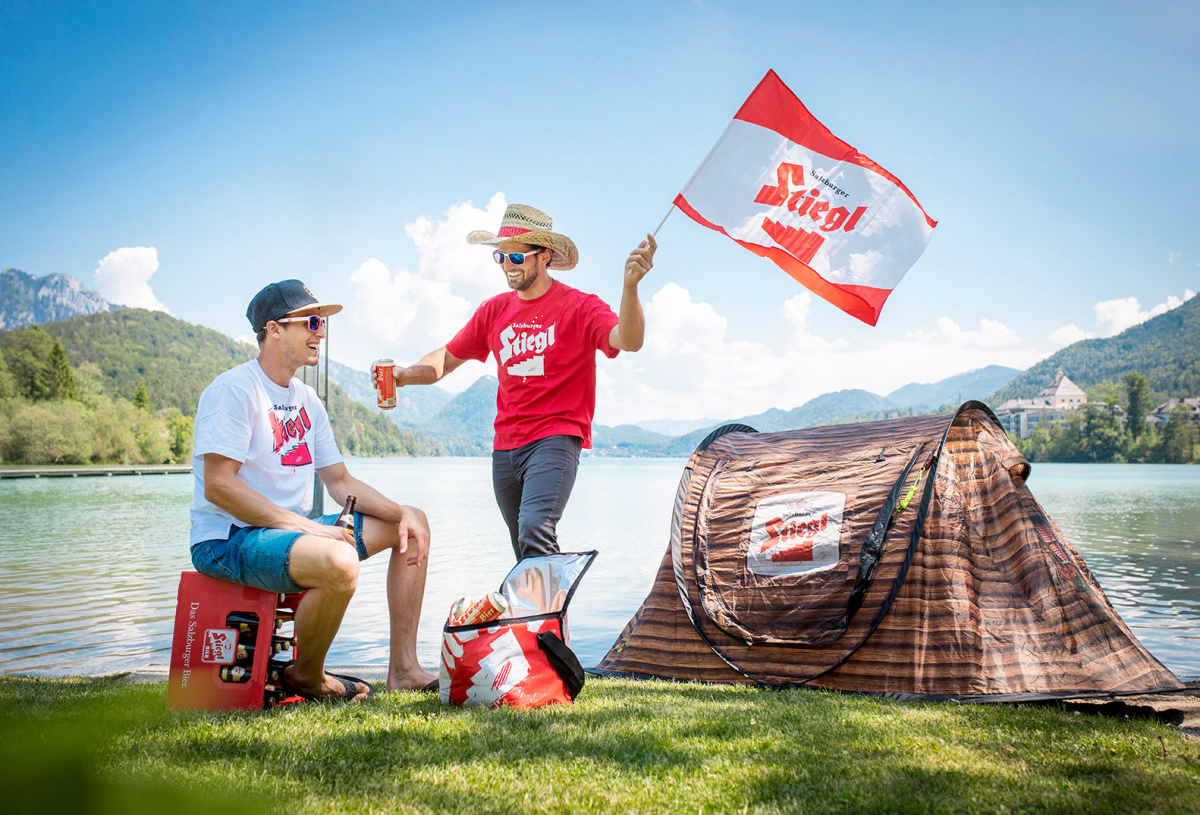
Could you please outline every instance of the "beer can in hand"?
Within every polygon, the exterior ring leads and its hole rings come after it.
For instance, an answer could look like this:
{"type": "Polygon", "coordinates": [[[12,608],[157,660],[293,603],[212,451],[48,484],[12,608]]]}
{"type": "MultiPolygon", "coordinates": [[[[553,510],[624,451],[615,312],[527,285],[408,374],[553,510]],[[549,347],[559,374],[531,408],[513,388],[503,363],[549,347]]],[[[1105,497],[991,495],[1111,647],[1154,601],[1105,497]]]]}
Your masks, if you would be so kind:
{"type": "Polygon", "coordinates": [[[467,605],[457,619],[452,624],[456,626],[470,625],[489,622],[498,618],[508,609],[508,602],[500,592],[491,592],[467,605]]]}
{"type": "Polygon", "coordinates": [[[393,409],[396,405],[395,364],[393,359],[380,359],[375,362],[375,388],[377,392],[377,406],[382,409],[393,409]]]}

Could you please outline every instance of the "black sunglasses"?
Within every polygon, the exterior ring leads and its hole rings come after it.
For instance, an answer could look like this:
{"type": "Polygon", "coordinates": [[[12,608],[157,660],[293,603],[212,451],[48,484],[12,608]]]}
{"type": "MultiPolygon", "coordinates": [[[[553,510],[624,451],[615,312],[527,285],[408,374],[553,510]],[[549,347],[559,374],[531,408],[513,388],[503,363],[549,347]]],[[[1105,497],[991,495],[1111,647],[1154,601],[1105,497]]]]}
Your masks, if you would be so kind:
{"type": "Polygon", "coordinates": [[[532,257],[542,250],[540,249],[523,252],[515,252],[507,253],[496,251],[493,254],[494,259],[497,264],[503,264],[506,257],[515,265],[523,265],[527,257],[532,257]]]}

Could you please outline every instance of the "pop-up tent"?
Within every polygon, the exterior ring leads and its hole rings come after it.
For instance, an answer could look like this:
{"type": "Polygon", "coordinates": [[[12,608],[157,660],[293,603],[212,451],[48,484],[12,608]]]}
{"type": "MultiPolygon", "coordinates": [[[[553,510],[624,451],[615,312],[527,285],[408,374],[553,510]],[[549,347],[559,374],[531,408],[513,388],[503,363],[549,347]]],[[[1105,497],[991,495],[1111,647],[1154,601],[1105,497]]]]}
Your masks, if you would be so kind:
{"type": "Polygon", "coordinates": [[[1184,686],[1139,643],[1113,609],[1095,579],[1025,485],[1030,468],[985,404],[969,401],[952,414],[770,433],[736,425],[719,429],[702,443],[687,463],[675,500],[670,545],[648,596],[595,670],[607,674],[698,681],[826,688],[914,699],[1013,700],[1178,690],[1184,686]]]}

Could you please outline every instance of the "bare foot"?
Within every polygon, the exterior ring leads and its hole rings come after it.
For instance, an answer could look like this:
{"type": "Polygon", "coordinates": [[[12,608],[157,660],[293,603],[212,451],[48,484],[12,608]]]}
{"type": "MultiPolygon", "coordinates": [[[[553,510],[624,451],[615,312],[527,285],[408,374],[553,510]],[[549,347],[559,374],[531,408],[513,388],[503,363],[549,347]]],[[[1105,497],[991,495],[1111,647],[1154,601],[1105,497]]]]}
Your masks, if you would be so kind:
{"type": "Polygon", "coordinates": [[[351,684],[356,694],[347,701],[360,701],[366,697],[370,689],[364,683],[349,683],[325,673],[315,682],[303,680],[297,673],[294,665],[290,665],[284,670],[283,679],[289,688],[295,691],[300,695],[319,701],[331,701],[343,699],[346,687],[351,684]]]}
{"type": "Polygon", "coordinates": [[[387,692],[398,691],[421,690],[439,678],[436,676],[418,667],[411,671],[393,674],[389,673],[386,685],[387,692]]]}

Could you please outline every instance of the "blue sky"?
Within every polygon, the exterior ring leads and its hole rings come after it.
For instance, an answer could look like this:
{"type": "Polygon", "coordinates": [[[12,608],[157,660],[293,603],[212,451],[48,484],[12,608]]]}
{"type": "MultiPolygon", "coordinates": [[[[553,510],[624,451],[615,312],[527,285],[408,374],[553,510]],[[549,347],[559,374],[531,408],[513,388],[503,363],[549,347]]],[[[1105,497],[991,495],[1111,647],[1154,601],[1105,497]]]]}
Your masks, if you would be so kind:
{"type": "MultiPolygon", "coordinates": [[[[1200,247],[1195,186],[1200,176],[1200,7],[1193,3],[838,4],[798,2],[520,3],[303,3],[41,3],[6,0],[0,9],[0,264],[38,275],[67,272],[115,300],[154,306],[236,337],[249,335],[244,303],[265,283],[294,275],[347,309],[331,331],[332,358],[362,367],[378,355],[408,361],[445,342],[479,300],[504,288],[485,251],[462,242],[469,228],[495,229],[505,202],[529,203],[547,211],[580,248],[581,264],[561,279],[617,304],[623,257],[660,219],[764,72],[772,68],[829,128],[902,179],[939,224],[925,253],[897,288],[873,329],[808,294],[781,271],[677,213],[662,228],[656,268],[641,286],[649,323],[646,349],[601,364],[599,422],[734,415],[794,406],[825,391],[854,387],[880,393],[992,363],[1026,367],[1074,338],[1109,335],[1200,290],[1200,247]]],[[[471,362],[444,383],[457,390],[490,369],[471,362]]]]}

